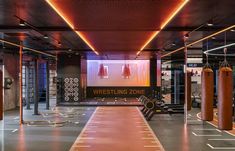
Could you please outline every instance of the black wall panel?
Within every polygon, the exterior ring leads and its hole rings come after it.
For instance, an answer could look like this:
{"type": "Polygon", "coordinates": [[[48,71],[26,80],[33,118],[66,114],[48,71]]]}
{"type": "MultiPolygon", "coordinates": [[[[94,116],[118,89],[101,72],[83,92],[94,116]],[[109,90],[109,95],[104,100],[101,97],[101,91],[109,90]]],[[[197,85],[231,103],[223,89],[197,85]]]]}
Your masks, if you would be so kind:
{"type": "Polygon", "coordinates": [[[81,75],[80,77],[81,71],[81,65],[80,56],[74,55],[70,56],[64,55],[60,55],[58,56],[57,65],[57,98],[58,104],[61,102],[69,102],[73,103],[76,102],[81,101],[81,96],[80,92],[81,86],[80,87],[81,75]]]}

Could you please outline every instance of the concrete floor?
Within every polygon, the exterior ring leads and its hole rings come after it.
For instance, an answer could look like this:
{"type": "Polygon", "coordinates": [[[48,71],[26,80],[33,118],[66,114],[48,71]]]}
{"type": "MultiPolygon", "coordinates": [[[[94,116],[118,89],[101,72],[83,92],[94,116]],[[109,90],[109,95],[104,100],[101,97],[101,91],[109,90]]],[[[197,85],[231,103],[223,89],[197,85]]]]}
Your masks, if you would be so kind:
{"type": "Polygon", "coordinates": [[[18,112],[15,110],[6,112],[4,121],[0,121],[0,139],[1,151],[45,151],[49,150],[54,151],[65,151],[69,150],[79,134],[82,130],[89,118],[92,114],[95,108],[94,107],[61,107],[53,108],[60,111],[68,111],[72,108],[76,111],[77,114],[69,117],[65,115],[61,118],[56,115],[54,117],[44,116],[52,111],[43,110],[44,107],[40,106],[40,112],[44,114],[38,115],[33,115],[33,110],[24,110],[24,121],[36,121],[34,120],[43,121],[51,120],[60,121],[67,121],[62,127],[54,127],[42,125],[40,126],[27,126],[27,124],[23,125],[24,126],[19,126],[18,121],[18,115],[17,117],[18,112]]]}
{"type": "MultiPolygon", "coordinates": [[[[33,110],[24,111],[25,122],[26,121],[38,120],[63,122],[61,125],[47,126],[43,125],[39,126],[32,125],[28,126],[27,125],[19,126],[18,121],[18,112],[15,110],[6,112],[4,121],[0,121],[0,145],[1,151],[42,151],[46,150],[61,151],[69,151],[84,127],[86,123],[96,108],[94,107],[52,107],[54,110],[44,110],[45,106],[40,105],[40,109],[41,115],[33,115],[33,110]]],[[[217,150],[221,151],[230,150],[235,150],[235,136],[230,135],[225,131],[221,131],[206,122],[199,122],[201,121],[191,122],[186,127],[184,124],[184,119],[183,115],[168,115],[158,114],[153,117],[149,124],[165,150],[168,151],[208,151],[217,150]]],[[[197,110],[191,115],[195,115],[200,110],[197,110]]],[[[112,115],[112,110],[109,110],[108,114],[112,115]]],[[[128,135],[128,131],[125,131],[124,135],[128,135]]],[[[103,107],[108,109],[113,107],[103,107]]],[[[122,119],[126,119],[124,115],[122,119]]],[[[111,135],[109,139],[113,139],[111,135]]],[[[126,107],[129,108],[136,108],[134,107],[126,107]]],[[[135,145],[134,143],[129,145],[135,145]]]]}
{"type": "Polygon", "coordinates": [[[162,144],[166,151],[210,151],[214,150],[223,151],[227,150],[235,151],[235,138],[232,134],[228,134],[228,131],[223,131],[219,130],[214,126],[207,122],[199,121],[196,117],[196,113],[200,112],[200,109],[196,109],[190,113],[190,117],[188,119],[188,124],[184,124],[184,119],[183,115],[172,115],[172,116],[165,114],[161,114],[155,115],[149,124],[162,144]]]}

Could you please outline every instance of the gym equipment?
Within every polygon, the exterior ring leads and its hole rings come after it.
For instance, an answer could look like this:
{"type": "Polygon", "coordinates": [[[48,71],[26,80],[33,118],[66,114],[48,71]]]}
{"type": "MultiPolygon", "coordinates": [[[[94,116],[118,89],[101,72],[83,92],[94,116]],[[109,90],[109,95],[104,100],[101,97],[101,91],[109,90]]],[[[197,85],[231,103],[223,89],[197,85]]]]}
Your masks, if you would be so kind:
{"type": "Polygon", "coordinates": [[[226,59],[226,54],[227,50],[225,47],[224,52],[224,60],[220,66],[219,72],[218,83],[218,128],[222,130],[232,130],[233,128],[232,110],[233,102],[233,75],[232,70],[226,59]]]}
{"type": "Polygon", "coordinates": [[[4,78],[4,88],[6,89],[10,89],[13,82],[13,79],[11,78],[8,77],[4,78]]]}
{"type": "Polygon", "coordinates": [[[147,120],[149,121],[155,114],[171,114],[169,115],[176,114],[184,114],[184,105],[174,104],[165,104],[165,102],[161,100],[156,99],[150,99],[144,96],[140,96],[139,100],[144,106],[141,111],[146,119],[147,120]]]}
{"type": "Polygon", "coordinates": [[[218,92],[218,128],[224,130],[232,130],[233,128],[232,111],[232,107],[233,89],[233,84],[232,80],[233,80],[232,70],[231,68],[227,66],[224,66],[219,69],[218,92]]]}
{"type": "Polygon", "coordinates": [[[201,105],[201,117],[203,121],[212,121],[213,119],[213,109],[214,91],[214,80],[213,71],[208,63],[209,62],[207,62],[202,71],[201,77],[202,95],[201,100],[202,98],[201,105]]]}

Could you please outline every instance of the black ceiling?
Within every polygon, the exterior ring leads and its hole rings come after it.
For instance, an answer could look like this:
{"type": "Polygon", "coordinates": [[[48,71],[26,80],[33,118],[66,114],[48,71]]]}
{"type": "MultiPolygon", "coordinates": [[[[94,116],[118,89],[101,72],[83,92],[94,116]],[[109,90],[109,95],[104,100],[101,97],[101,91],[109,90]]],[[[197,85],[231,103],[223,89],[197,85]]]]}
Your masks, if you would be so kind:
{"type": "MultiPolygon", "coordinates": [[[[60,16],[43,0],[0,0],[0,38],[17,43],[21,40],[23,40],[24,45],[35,49],[53,53],[74,53],[78,52],[89,59],[132,59],[136,58],[136,55],[132,53],[128,53],[120,52],[120,54],[105,54],[101,56],[96,56],[90,49],[68,26],[60,16]],[[19,18],[20,18],[27,22],[30,26],[19,26],[19,18]],[[42,37],[45,34],[49,36],[48,40],[42,37]],[[71,48],[72,52],[67,51],[71,48]]],[[[194,41],[218,30],[231,25],[235,23],[235,0],[190,0],[188,3],[167,26],[162,30],[158,36],[153,39],[150,43],[138,57],[140,59],[147,59],[153,56],[156,50],[165,50],[163,54],[183,46],[183,37],[186,33],[190,33],[189,42],[194,41]],[[206,26],[206,22],[213,20],[214,26],[210,27],[206,26]],[[190,32],[200,26],[202,27],[196,31],[190,32]],[[177,45],[172,45],[173,42],[177,45]]],[[[225,36],[221,35],[211,42],[211,47],[213,46],[222,44],[225,36]]],[[[190,49],[197,51],[203,48],[204,42],[191,47],[190,49]]],[[[235,41],[235,33],[229,33],[227,40],[230,41],[235,41]]],[[[100,0],[93,0],[94,4],[98,4],[100,0]]],[[[152,29],[140,29],[148,31],[152,29]]],[[[118,4],[118,1],[114,2],[118,4]]]]}

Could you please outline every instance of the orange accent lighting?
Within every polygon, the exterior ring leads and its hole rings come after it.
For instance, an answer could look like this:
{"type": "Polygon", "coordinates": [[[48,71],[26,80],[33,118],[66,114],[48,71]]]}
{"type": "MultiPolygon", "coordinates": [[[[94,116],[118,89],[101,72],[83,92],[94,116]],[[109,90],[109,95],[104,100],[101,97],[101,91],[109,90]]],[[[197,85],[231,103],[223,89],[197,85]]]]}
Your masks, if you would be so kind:
{"type": "Polygon", "coordinates": [[[205,40],[213,37],[219,34],[229,30],[235,28],[235,25],[231,25],[233,26],[230,26],[226,28],[216,32],[203,38],[197,40],[189,44],[188,44],[185,46],[179,48],[164,55],[163,54],[161,58],[168,56],[179,51],[184,50],[185,47],[188,47],[197,43],[201,42],[205,40]]]}
{"type": "Polygon", "coordinates": [[[186,4],[189,0],[184,0],[174,12],[173,11],[169,18],[167,18],[167,19],[161,26],[159,31],[155,31],[152,35],[145,43],[141,48],[140,51],[137,52],[137,56],[152,40],[160,33],[161,30],[165,28],[165,27],[176,15],[186,4]]]}
{"type": "Polygon", "coordinates": [[[46,0],[46,1],[53,9],[69,26],[85,43],[89,46],[96,55],[100,55],[99,54],[95,49],[85,37],[86,36],[83,36],[80,32],[76,30],[74,26],[71,22],[71,21],[68,20],[62,12],[62,11],[57,8],[50,0],[46,0]]]}

